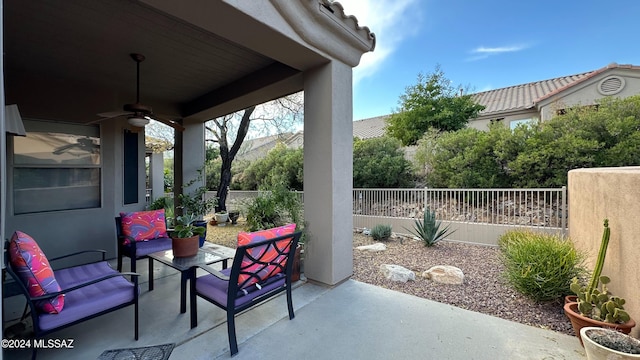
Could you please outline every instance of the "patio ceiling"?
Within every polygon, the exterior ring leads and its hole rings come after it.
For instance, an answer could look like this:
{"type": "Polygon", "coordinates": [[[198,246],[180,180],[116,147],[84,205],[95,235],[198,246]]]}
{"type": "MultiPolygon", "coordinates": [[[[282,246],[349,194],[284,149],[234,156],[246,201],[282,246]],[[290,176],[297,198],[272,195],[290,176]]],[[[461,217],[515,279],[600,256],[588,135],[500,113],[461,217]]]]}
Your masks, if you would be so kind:
{"type": "Polygon", "coordinates": [[[122,0],[97,1],[69,0],[32,1],[4,0],[4,52],[7,104],[18,103],[23,116],[80,122],[86,122],[98,119],[96,113],[121,110],[123,104],[136,102],[136,65],[128,54],[139,53],[147,57],[140,65],[140,102],[153,107],[155,112],[174,118],[189,118],[202,121],[303,89],[301,71],[327,61],[323,57],[294,42],[221,1],[192,0],[178,5],[191,9],[177,15],[159,11],[175,6],[159,0],[138,1],[122,0]],[[183,20],[189,16],[198,18],[199,12],[210,15],[211,21],[207,30],[183,20]],[[264,47],[264,42],[271,42],[271,47],[264,47]]]}

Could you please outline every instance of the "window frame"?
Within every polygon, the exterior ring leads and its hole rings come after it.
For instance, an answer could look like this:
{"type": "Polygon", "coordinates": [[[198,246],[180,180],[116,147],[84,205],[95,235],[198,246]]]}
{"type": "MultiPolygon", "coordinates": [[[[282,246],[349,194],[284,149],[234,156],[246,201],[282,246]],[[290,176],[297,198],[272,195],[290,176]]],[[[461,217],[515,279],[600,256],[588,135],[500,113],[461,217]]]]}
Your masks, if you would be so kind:
{"type": "Polygon", "coordinates": [[[9,153],[7,157],[9,168],[8,181],[11,185],[10,197],[11,213],[15,216],[63,211],[95,209],[103,207],[102,192],[103,180],[102,176],[103,172],[102,135],[99,125],[88,125],[73,123],[54,122],[38,119],[23,119],[27,136],[31,133],[46,133],[61,134],[74,139],[90,138],[97,151],[95,156],[89,155],[90,160],[75,162],[57,162],[52,152],[51,158],[43,158],[40,162],[36,159],[32,162],[16,161],[16,149],[16,141],[22,141],[22,139],[11,139],[8,144],[9,153]],[[18,172],[24,169],[30,169],[43,170],[45,180],[51,173],[62,177],[62,183],[66,180],[70,183],[57,186],[34,186],[23,188],[16,186],[18,172]],[[64,180],[65,172],[68,172],[69,178],[64,180]],[[89,170],[85,175],[81,174],[82,170],[89,170]],[[30,205],[29,201],[33,201],[34,205],[30,205]],[[77,177],[81,178],[80,185],[77,177]],[[24,191],[23,195],[19,193],[24,191]]]}

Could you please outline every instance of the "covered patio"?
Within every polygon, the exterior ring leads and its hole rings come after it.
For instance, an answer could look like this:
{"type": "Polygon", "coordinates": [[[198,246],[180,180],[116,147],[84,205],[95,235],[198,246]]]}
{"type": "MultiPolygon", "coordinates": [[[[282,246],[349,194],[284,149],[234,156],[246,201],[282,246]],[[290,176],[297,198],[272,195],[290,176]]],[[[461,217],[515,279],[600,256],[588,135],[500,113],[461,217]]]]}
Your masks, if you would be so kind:
{"type": "MultiPolygon", "coordinates": [[[[351,280],[329,288],[306,280],[294,285],[293,300],[296,317],[292,320],[288,319],[285,296],[277,297],[240,315],[236,322],[239,346],[239,352],[233,359],[500,359],[587,359],[577,337],[525,325],[435,302],[351,280]]],[[[176,345],[169,359],[230,359],[224,311],[198,298],[198,326],[190,330],[188,313],[179,314],[179,273],[159,264],[156,269],[155,291],[142,291],[140,299],[140,340],[133,341],[132,310],[127,308],[61,331],[49,337],[59,339],[74,339],[74,349],[39,350],[37,358],[42,360],[65,359],[95,359],[106,350],[148,346],[172,343],[176,345]]],[[[30,352],[5,352],[5,359],[27,359],[30,352]]],[[[141,288],[146,289],[147,274],[143,272],[141,288]]]]}
{"type": "MultiPolygon", "coordinates": [[[[302,90],[305,94],[304,141],[305,218],[308,241],[305,256],[305,275],[309,281],[298,283],[293,293],[296,318],[288,322],[282,296],[240,316],[237,326],[240,346],[239,358],[461,358],[494,359],[533,358],[581,359],[583,353],[576,338],[525,326],[351,281],[352,264],[352,71],[363,54],[375,48],[375,35],[337,4],[324,0],[220,0],[170,0],[38,1],[2,0],[3,16],[2,105],[16,104],[28,134],[36,134],[50,149],[33,154],[31,146],[19,146],[23,132],[13,127],[17,119],[0,114],[0,131],[10,135],[0,137],[0,235],[6,240],[16,229],[30,234],[50,258],[89,248],[103,248],[112,260],[117,252],[114,218],[121,212],[143,210],[145,203],[144,132],[130,124],[127,116],[107,118],[98,114],[128,111],[138,102],[154,110],[143,115],[175,122],[175,193],[180,193],[183,184],[194,178],[204,161],[204,121],[302,90]],[[144,55],[137,88],[136,65],[130,57],[134,53],[144,55]]],[[[132,339],[132,309],[123,309],[52,334],[52,339],[74,339],[74,350],[40,350],[38,359],[95,359],[105,350],[171,343],[177,344],[171,359],[205,359],[229,357],[224,313],[208,304],[199,304],[199,327],[190,330],[188,314],[179,314],[179,274],[158,263],[155,291],[147,291],[146,264],[141,264],[140,341],[132,339]]],[[[25,302],[18,296],[5,299],[2,322],[19,318],[25,302]]],[[[17,359],[28,357],[28,353],[3,351],[2,358],[17,359]]]]}
{"type": "MultiPolygon", "coordinates": [[[[31,235],[50,258],[89,248],[106,249],[108,259],[116,255],[116,232],[114,218],[121,213],[145,209],[145,137],[139,120],[154,119],[170,125],[175,137],[174,194],[182,193],[184,184],[195,178],[205,159],[204,121],[303,90],[304,98],[306,214],[308,246],[306,266],[308,278],[332,286],[350,277],[352,269],[350,234],[352,230],[350,194],[352,160],[352,68],[358,65],[361,55],[375,48],[375,35],[337,4],[324,0],[215,1],[193,0],[179,2],[163,0],[47,1],[30,2],[3,0],[2,105],[15,105],[19,111],[0,113],[0,131],[9,135],[0,137],[0,235],[6,240],[17,229],[31,235]]],[[[203,184],[195,181],[194,188],[203,184]]]]}

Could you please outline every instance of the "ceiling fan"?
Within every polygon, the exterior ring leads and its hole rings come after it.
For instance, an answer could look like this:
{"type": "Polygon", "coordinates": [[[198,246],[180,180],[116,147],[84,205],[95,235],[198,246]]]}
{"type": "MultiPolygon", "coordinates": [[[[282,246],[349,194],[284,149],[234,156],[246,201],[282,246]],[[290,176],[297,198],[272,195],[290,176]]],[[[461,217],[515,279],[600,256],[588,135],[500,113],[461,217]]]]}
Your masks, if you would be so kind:
{"type": "Polygon", "coordinates": [[[152,108],[140,103],[140,63],[145,60],[145,56],[137,53],[133,53],[129,55],[136,63],[137,69],[136,74],[137,78],[136,83],[136,102],[132,104],[125,104],[122,111],[115,111],[96,114],[103,118],[89,123],[91,124],[118,117],[127,115],[129,124],[135,127],[144,127],[151,120],[156,120],[174,128],[175,130],[183,131],[184,127],[175,121],[159,117],[153,113],[152,108]]]}

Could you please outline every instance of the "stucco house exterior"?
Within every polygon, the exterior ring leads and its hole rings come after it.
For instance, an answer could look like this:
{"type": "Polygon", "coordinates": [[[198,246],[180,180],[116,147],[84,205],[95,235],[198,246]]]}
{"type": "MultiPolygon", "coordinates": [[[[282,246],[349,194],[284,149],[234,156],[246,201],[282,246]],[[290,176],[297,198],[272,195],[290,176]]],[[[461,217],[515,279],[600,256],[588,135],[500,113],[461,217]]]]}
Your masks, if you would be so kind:
{"type": "Polygon", "coordinates": [[[485,130],[491,122],[498,121],[512,128],[523,122],[538,120],[545,121],[551,118],[568,107],[593,105],[597,100],[607,96],[613,96],[624,98],[634,95],[640,94],[640,66],[612,63],[602,68],[587,72],[482,92],[471,95],[476,102],[486,107],[477,117],[469,122],[470,127],[485,130]]]}
{"type": "Polygon", "coordinates": [[[116,232],[114,218],[121,212],[145,209],[145,134],[127,118],[153,117],[172,121],[175,137],[175,192],[196,176],[205,159],[204,121],[300,91],[304,91],[305,183],[308,189],[304,208],[309,239],[306,252],[305,275],[312,280],[333,286],[352,275],[352,207],[351,200],[352,136],[352,71],[364,53],[375,50],[375,35],[338,3],[325,0],[219,0],[191,0],[31,1],[3,0],[1,106],[17,105],[19,117],[10,111],[0,112],[0,131],[9,135],[0,137],[0,235],[5,239],[18,229],[33,236],[49,258],[88,248],[106,248],[109,259],[116,256],[116,232]],[[134,114],[130,108],[141,103],[154,110],[134,114]],[[126,111],[130,115],[107,118],[96,114],[126,111]],[[136,64],[129,54],[143,54],[147,59],[136,64]]]}

